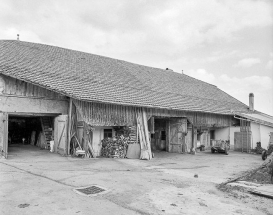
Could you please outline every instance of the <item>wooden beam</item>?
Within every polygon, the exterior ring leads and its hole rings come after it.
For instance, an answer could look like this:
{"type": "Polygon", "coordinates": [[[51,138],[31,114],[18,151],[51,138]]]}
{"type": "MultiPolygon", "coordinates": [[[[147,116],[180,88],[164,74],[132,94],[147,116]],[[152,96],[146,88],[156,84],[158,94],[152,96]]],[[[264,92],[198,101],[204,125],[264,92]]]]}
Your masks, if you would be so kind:
{"type": "Polygon", "coordinates": [[[69,101],[68,117],[68,122],[67,135],[68,139],[67,137],[67,143],[65,149],[65,153],[66,155],[70,154],[70,146],[71,132],[72,116],[72,99],[70,96],[69,101]]]}

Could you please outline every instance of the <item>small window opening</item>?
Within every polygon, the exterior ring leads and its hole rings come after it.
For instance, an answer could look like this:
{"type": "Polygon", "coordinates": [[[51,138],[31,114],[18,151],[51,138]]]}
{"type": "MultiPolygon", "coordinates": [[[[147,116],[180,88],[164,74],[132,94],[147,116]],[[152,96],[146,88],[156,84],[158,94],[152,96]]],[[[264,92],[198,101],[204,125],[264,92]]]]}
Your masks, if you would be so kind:
{"type": "Polygon", "coordinates": [[[104,138],[112,138],[113,134],[112,129],[104,129],[104,138]]]}

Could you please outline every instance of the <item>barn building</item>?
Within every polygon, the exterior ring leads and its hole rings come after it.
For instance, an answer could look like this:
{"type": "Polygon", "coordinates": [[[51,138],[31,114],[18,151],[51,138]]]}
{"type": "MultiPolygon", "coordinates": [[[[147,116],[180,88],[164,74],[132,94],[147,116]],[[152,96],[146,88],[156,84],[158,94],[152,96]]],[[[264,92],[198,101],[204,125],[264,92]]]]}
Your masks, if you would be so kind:
{"type": "MultiPolygon", "coordinates": [[[[53,46],[13,40],[0,40],[0,145],[1,155],[7,158],[12,151],[11,146],[29,144],[35,147],[40,147],[64,155],[71,155],[80,152],[89,157],[96,157],[105,152],[104,145],[107,139],[125,138],[126,145],[122,150],[125,157],[128,150],[139,151],[138,157],[142,159],[151,159],[153,151],[158,150],[177,153],[185,153],[201,144],[208,148],[218,140],[223,139],[233,145],[236,132],[242,133],[241,123],[248,113],[261,114],[224,92],[215,86],[182,74],[176,73],[170,70],[149,67],[115,59],[53,46]]],[[[109,155],[117,156],[118,150],[109,155]]]]}

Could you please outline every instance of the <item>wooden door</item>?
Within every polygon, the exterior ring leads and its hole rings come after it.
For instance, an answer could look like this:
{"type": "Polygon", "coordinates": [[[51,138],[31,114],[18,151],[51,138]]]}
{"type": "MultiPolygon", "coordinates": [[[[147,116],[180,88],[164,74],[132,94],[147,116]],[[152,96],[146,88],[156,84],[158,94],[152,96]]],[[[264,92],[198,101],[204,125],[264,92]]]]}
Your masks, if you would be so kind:
{"type": "Polygon", "coordinates": [[[185,142],[184,123],[183,124],[184,120],[181,118],[175,118],[170,120],[170,126],[169,133],[170,131],[169,142],[169,152],[178,153],[182,153],[182,144],[186,143],[185,142]]]}
{"type": "Polygon", "coordinates": [[[54,148],[55,152],[56,152],[62,155],[67,155],[67,134],[68,120],[68,116],[66,115],[61,115],[57,117],[56,116],[54,123],[54,148]]]}
{"type": "Polygon", "coordinates": [[[0,112],[0,153],[1,157],[8,158],[8,114],[6,113],[0,112]]]}
{"type": "Polygon", "coordinates": [[[234,132],[234,150],[236,151],[249,152],[251,149],[251,132],[246,132],[247,131],[243,132],[234,132]]]}

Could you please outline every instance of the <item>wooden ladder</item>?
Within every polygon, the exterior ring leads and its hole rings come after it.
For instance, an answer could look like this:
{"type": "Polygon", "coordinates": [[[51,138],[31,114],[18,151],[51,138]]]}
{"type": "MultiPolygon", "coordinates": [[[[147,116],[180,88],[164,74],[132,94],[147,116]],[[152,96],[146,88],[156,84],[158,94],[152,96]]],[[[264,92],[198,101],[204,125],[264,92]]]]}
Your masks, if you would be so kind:
{"type": "Polygon", "coordinates": [[[42,130],[46,140],[47,146],[46,148],[49,148],[50,146],[50,142],[52,139],[52,134],[53,130],[52,125],[52,119],[49,117],[42,117],[40,118],[41,122],[42,130]]]}

